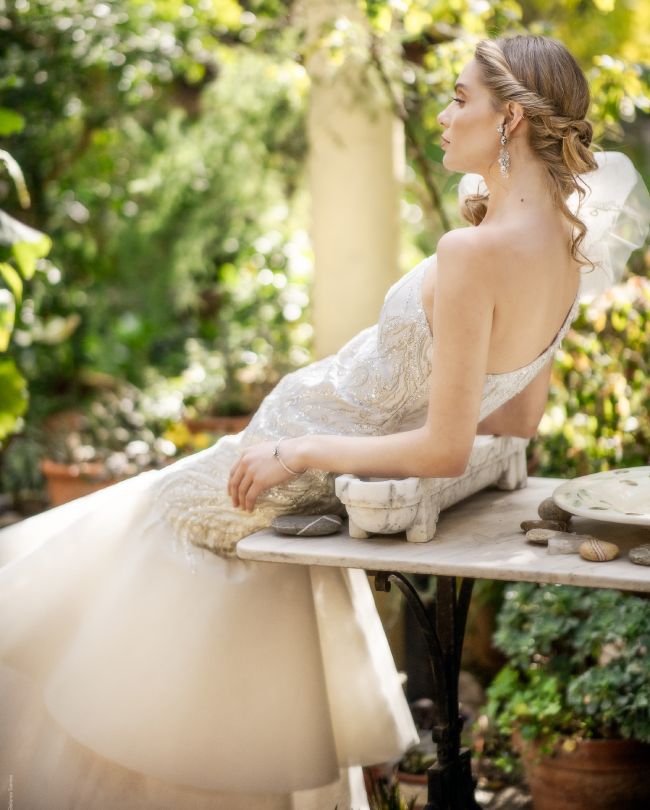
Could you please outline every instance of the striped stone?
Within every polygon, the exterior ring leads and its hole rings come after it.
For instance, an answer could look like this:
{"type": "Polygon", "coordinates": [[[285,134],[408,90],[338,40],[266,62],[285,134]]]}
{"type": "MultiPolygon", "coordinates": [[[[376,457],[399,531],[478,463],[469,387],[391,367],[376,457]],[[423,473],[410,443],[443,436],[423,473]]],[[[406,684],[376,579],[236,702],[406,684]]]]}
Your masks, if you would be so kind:
{"type": "Polygon", "coordinates": [[[616,558],[619,554],[619,549],[616,544],[596,539],[590,539],[581,544],[579,550],[580,555],[584,560],[599,562],[610,561],[616,558]]]}

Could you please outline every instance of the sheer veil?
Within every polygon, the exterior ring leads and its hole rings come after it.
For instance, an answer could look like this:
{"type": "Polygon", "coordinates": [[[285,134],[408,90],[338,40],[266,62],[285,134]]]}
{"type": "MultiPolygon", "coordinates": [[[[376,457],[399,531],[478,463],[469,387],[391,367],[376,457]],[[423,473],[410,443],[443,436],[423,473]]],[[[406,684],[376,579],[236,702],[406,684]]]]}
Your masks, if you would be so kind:
{"type": "MultiPolygon", "coordinates": [[[[611,151],[594,153],[599,168],[578,177],[587,193],[580,204],[577,191],[568,198],[568,205],[586,225],[587,231],[580,250],[596,266],[593,270],[588,266],[583,267],[580,300],[586,303],[623,280],[627,261],[632,251],[643,245],[647,236],[650,219],[650,196],[642,178],[628,157],[620,152],[611,151]]],[[[488,192],[485,183],[481,175],[469,173],[461,178],[458,190],[460,202],[469,194],[488,192]]]]}

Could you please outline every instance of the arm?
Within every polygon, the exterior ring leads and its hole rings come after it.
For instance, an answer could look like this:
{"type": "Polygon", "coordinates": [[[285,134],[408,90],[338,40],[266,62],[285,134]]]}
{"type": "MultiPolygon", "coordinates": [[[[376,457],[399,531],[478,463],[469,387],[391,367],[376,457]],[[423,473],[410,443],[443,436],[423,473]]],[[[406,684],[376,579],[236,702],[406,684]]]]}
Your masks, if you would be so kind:
{"type": "Polygon", "coordinates": [[[495,410],[477,425],[477,435],[504,435],[531,438],[535,435],[547,404],[550,379],[553,363],[552,358],[522,391],[495,410]]]}
{"type": "Polygon", "coordinates": [[[465,470],[475,438],[485,375],[494,308],[493,284],[484,252],[479,256],[474,238],[467,238],[468,228],[446,233],[439,242],[437,254],[438,271],[433,313],[433,347],[431,384],[427,419],[423,428],[385,436],[355,437],[323,435],[305,436],[283,442],[282,449],[286,448],[288,465],[297,470],[311,467],[327,471],[386,477],[416,476],[421,477],[456,477],[465,470]]]}

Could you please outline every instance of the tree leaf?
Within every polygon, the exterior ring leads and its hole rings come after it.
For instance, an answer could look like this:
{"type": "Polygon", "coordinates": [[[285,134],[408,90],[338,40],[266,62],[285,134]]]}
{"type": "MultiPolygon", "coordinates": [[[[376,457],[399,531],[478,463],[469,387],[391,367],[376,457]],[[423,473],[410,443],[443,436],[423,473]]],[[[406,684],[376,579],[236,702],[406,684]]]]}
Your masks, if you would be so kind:
{"type": "Polygon", "coordinates": [[[26,411],[28,400],[28,395],[26,382],[11,359],[2,359],[0,363],[0,443],[14,431],[18,418],[26,411]]]}
{"type": "Polygon", "coordinates": [[[0,265],[0,274],[4,279],[11,292],[13,293],[14,297],[18,302],[22,301],[23,284],[21,279],[15,268],[6,262],[2,262],[0,265]]]}
{"type": "Polygon", "coordinates": [[[35,272],[37,259],[41,258],[47,255],[51,249],[52,243],[48,236],[42,235],[38,242],[17,242],[12,247],[12,251],[16,261],[25,279],[31,279],[35,272]]]}
{"type": "Polygon", "coordinates": [[[15,317],[15,301],[11,292],[7,289],[0,289],[0,351],[5,352],[8,347],[14,327],[15,317]]]}
{"type": "Polygon", "coordinates": [[[15,111],[4,107],[0,107],[0,136],[5,137],[15,134],[23,130],[25,124],[25,120],[23,116],[15,111]]]}

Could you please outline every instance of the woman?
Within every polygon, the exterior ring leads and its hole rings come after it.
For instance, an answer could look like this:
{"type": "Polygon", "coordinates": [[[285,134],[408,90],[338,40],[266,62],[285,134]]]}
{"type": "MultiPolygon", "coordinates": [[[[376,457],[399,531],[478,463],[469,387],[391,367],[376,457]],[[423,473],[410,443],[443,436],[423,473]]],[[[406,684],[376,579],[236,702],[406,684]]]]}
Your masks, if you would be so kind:
{"type": "Polygon", "coordinates": [[[357,808],[367,806],[359,766],[398,757],[417,737],[364,572],[241,561],[236,558],[236,542],[282,513],[342,511],[334,493],[334,474],[347,472],[380,476],[458,476],[464,471],[477,431],[532,435],[544,409],[551,359],[576,314],[581,288],[580,268],[595,256],[594,291],[610,271],[619,276],[630,250],[644,240],[648,218],[647,191],[627,160],[619,154],[597,162],[590,150],[591,128],[584,118],[590,101],[585,78],[563,45],[543,37],[515,37],[480,43],[459,77],[455,97],[441,114],[445,167],[464,172],[465,210],[474,227],[449,232],[439,241],[437,254],[424,260],[388,290],[378,324],[362,331],[335,354],[286,376],[263,402],[247,429],[161,471],[152,471],[20,523],[0,534],[5,565],[0,571],[0,653],[3,693],[2,769],[10,777],[16,807],[153,808],[357,808]],[[589,172],[589,231],[572,212],[584,190],[577,176],[589,172]],[[476,187],[479,175],[486,181],[489,198],[476,187]],[[617,183],[608,189],[612,169],[617,183]]]}

